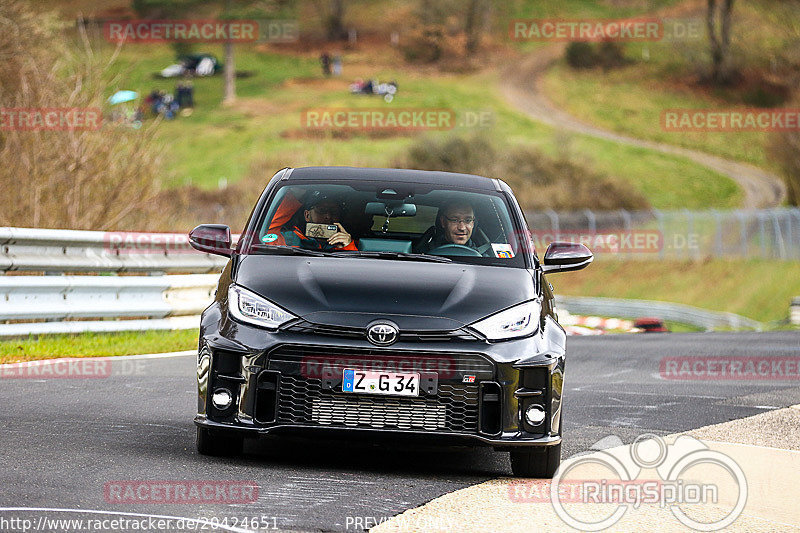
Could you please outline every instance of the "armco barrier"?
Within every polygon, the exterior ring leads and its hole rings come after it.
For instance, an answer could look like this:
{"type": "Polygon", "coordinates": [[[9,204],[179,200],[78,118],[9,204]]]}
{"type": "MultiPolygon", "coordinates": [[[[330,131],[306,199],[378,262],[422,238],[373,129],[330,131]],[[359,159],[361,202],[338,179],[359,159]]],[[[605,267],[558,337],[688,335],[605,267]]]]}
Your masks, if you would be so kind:
{"type": "Polygon", "coordinates": [[[0,276],[0,321],[18,321],[11,324],[0,324],[0,337],[44,333],[69,333],[81,331],[121,331],[137,329],[180,329],[197,327],[199,323],[197,316],[212,300],[219,276],[215,274],[143,276],[0,276]],[[142,317],[158,319],[192,316],[192,321],[182,320],[85,321],[61,322],[68,319],[84,319],[142,317]],[[47,320],[51,322],[18,323],[27,320],[47,320]]]}
{"type": "Polygon", "coordinates": [[[0,227],[0,271],[51,272],[163,272],[204,273],[219,272],[228,261],[223,257],[197,252],[189,247],[187,234],[115,232],[0,227]]]}
{"type": "Polygon", "coordinates": [[[762,323],[733,313],[714,312],[686,305],[655,301],[565,296],[556,296],[556,307],[561,307],[573,314],[587,314],[612,317],[628,318],[655,317],[670,321],[697,326],[706,330],[725,329],[750,329],[760,331],[764,328],[762,323]]]}

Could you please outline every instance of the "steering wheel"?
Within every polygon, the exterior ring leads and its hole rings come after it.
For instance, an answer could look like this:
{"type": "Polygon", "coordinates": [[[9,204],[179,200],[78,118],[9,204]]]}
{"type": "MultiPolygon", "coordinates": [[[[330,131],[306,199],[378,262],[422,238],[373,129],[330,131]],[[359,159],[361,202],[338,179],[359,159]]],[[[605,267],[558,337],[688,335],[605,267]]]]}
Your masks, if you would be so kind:
{"type": "Polygon", "coordinates": [[[446,244],[428,251],[427,253],[431,255],[454,256],[469,256],[482,257],[482,254],[473,248],[467,246],[455,244],[446,244]]]}

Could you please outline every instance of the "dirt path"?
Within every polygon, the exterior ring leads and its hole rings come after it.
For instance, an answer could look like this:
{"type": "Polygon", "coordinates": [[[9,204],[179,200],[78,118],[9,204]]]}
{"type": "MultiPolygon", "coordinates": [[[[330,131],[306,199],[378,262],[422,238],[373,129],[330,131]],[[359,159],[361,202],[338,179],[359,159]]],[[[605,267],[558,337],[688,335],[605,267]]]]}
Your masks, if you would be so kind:
{"type": "Polygon", "coordinates": [[[637,138],[607,130],[585,123],[557,107],[545,96],[543,89],[543,74],[551,64],[563,55],[564,44],[557,44],[533,53],[505,69],[502,79],[501,91],[510,103],[535,120],[566,130],[619,143],[653,150],[668,154],[682,156],[729,177],[738,183],[744,191],[743,208],[762,208],[778,206],[783,202],[786,192],[784,182],[777,176],[754,166],[712,155],[695,150],[637,138]]]}

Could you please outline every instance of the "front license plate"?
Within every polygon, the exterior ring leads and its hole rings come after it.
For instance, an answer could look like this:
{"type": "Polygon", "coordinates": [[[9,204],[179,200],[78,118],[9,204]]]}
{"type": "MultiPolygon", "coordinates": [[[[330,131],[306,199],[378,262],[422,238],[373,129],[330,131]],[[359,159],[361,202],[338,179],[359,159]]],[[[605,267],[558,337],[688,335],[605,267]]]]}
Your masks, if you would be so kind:
{"type": "Polygon", "coordinates": [[[345,368],[343,374],[342,391],[348,393],[354,393],[401,396],[419,396],[420,375],[416,373],[379,372],[345,368]]]}

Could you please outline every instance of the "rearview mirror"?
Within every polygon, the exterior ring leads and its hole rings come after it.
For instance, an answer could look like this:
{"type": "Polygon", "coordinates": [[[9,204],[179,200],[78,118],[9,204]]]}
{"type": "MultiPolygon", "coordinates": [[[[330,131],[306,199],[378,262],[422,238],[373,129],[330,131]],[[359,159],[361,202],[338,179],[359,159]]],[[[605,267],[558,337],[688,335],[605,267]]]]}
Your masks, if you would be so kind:
{"type": "Polygon", "coordinates": [[[583,244],[567,242],[553,242],[548,247],[545,253],[542,263],[542,268],[545,273],[552,272],[560,272],[580,270],[592,263],[593,259],[593,255],[589,249],[583,244]]]}
{"type": "Polygon", "coordinates": [[[231,248],[231,234],[230,229],[227,225],[217,224],[205,224],[195,227],[189,234],[189,244],[198,251],[230,257],[234,251],[231,248]]]}
{"type": "Polygon", "coordinates": [[[416,205],[412,203],[392,202],[368,202],[365,207],[365,214],[391,217],[416,216],[416,205]]]}

